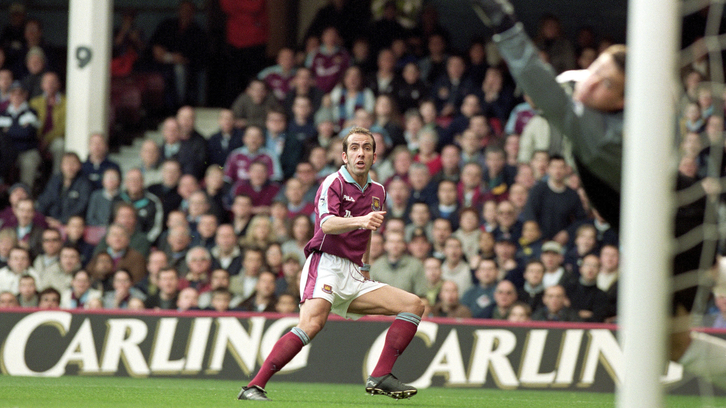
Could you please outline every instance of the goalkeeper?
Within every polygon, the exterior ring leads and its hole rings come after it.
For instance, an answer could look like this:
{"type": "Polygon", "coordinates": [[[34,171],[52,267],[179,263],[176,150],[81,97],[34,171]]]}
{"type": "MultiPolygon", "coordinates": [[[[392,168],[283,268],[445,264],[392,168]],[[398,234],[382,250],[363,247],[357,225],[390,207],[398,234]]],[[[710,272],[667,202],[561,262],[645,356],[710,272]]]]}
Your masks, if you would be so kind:
{"type": "MultiPolygon", "coordinates": [[[[473,0],[474,8],[486,25],[495,31],[494,41],[517,83],[532,99],[552,126],[556,127],[571,141],[574,159],[584,188],[592,204],[613,227],[618,228],[620,219],[620,207],[622,144],[626,48],[622,44],[608,47],[586,70],[561,74],[575,82],[572,95],[568,95],[558,83],[551,68],[539,58],[538,51],[524,31],[522,24],[516,21],[512,5],[506,0],[473,0]]],[[[691,333],[686,323],[698,289],[695,285],[688,289],[676,291],[673,298],[673,332],[671,336],[671,358],[683,365],[686,370],[708,380],[722,388],[726,388],[726,341],[700,333],[691,333]]],[[[706,198],[678,209],[676,220],[676,235],[680,236],[703,223],[706,198]]],[[[675,275],[698,269],[702,245],[698,245],[675,256],[673,271],[675,275]]],[[[693,180],[679,175],[676,188],[682,189],[694,184],[693,180]]]]}

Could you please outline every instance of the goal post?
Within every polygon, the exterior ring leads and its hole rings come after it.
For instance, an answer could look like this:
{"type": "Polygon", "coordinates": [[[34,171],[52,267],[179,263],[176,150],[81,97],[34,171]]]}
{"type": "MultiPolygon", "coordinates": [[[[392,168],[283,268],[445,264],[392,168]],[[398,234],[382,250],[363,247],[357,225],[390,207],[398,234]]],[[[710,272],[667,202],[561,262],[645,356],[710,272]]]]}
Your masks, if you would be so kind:
{"type": "Polygon", "coordinates": [[[675,0],[631,0],[628,7],[626,81],[621,218],[622,260],[619,281],[619,335],[623,350],[623,377],[618,391],[617,405],[622,408],[636,408],[663,407],[664,394],[660,379],[667,361],[667,344],[670,315],[670,272],[672,260],[675,173],[674,156],[674,143],[678,86],[678,54],[681,26],[680,3],[675,0]]]}

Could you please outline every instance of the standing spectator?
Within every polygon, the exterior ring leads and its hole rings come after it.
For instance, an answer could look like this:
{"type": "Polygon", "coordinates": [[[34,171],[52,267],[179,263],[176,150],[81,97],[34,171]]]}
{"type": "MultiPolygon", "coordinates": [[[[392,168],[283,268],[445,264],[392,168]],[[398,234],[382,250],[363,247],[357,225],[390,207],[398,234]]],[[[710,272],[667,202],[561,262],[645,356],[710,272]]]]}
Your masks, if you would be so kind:
{"type": "Polygon", "coordinates": [[[154,68],[160,70],[165,82],[167,108],[174,108],[183,104],[198,105],[201,101],[199,92],[200,86],[200,75],[203,71],[206,59],[207,37],[203,29],[195,21],[196,7],[193,1],[185,0],[180,2],[177,11],[177,17],[162,21],[157,27],[149,41],[154,68]]]}
{"type": "Polygon", "coordinates": [[[179,208],[182,202],[182,198],[178,191],[180,180],[182,176],[181,164],[176,159],[166,159],[161,166],[161,182],[148,186],[148,192],[158,197],[162,204],[162,209],[164,216],[164,223],[171,212],[179,208]]]}
{"type": "Polygon", "coordinates": [[[120,174],[121,171],[119,165],[108,158],[108,145],[103,134],[99,133],[94,133],[90,135],[88,144],[89,152],[87,160],[82,164],[81,171],[86,178],[91,182],[94,191],[102,188],[102,177],[105,171],[110,168],[115,170],[120,174]]]}
{"type": "Polygon", "coordinates": [[[221,0],[219,4],[226,17],[226,35],[225,54],[227,58],[226,64],[226,100],[225,105],[229,104],[242,90],[246,82],[262,69],[262,65],[265,58],[266,47],[269,36],[269,23],[267,11],[267,2],[263,0],[221,0]]]}
{"type": "Polygon", "coordinates": [[[308,55],[304,65],[310,68],[315,77],[317,87],[321,89],[324,93],[329,93],[342,78],[344,73],[350,65],[350,56],[345,48],[340,46],[339,32],[335,27],[329,26],[323,30],[321,37],[321,45],[315,51],[308,55]]]}
{"type": "Polygon", "coordinates": [[[89,201],[88,209],[86,213],[86,222],[92,226],[104,226],[108,225],[111,219],[114,203],[120,201],[120,175],[119,171],[113,168],[109,168],[104,171],[102,179],[102,188],[91,193],[89,201]]]}
{"type": "Polygon", "coordinates": [[[432,308],[433,317],[465,318],[472,317],[471,312],[466,306],[460,303],[459,298],[459,291],[456,282],[445,280],[442,285],[439,295],[440,300],[432,308]]]}
{"type": "MultiPolygon", "coordinates": [[[[44,49],[39,46],[30,46],[24,59],[24,64],[22,68],[23,72],[17,76],[20,80],[23,87],[29,94],[29,99],[39,96],[43,93],[41,86],[42,78],[48,67],[47,54],[44,49]]],[[[26,32],[31,25],[31,23],[26,26],[26,32]]]]}
{"type": "Polygon", "coordinates": [[[102,297],[102,292],[99,290],[91,288],[91,278],[86,270],[78,270],[73,275],[70,288],[61,291],[61,298],[60,307],[66,309],[88,308],[94,300],[96,301],[100,301],[102,297]]]}
{"type": "Polygon", "coordinates": [[[550,158],[547,169],[548,179],[537,184],[529,191],[527,203],[524,212],[524,220],[536,220],[542,231],[543,238],[547,240],[551,239],[563,244],[567,243],[568,239],[567,229],[575,223],[582,221],[587,217],[581,201],[576,191],[568,187],[565,183],[567,167],[564,157],[555,155],[550,158]]]}
{"type": "Polygon", "coordinates": [[[139,169],[130,169],[126,174],[124,180],[125,188],[120,195],[121,200],[132,205],[136,209],[137,215],[137,220],[140,231],[146,234],[147,241],[151,243],[155,242],[162,230],[163,220],[164,214],[162,205],[158,197],[144,189],[143,176],[139,169]]]}
{"type": "Polygon", "coordinates": [[[219,114],[218,119],[220,130],[209,137],[207,141],[207,149],[209,153],[209,163],[220,166],[224,166],[229,153],[234,150],[243,146],[242,131],[234,126],[234,115],[230,109],[222,109],[219,114]]]}
{"type": "Polygon", "coordinates": [[[30,275],[37,281],[39,280],[39,276],[35,270],[31,267],[30,253],[26,249],[19,247],[15,247],[10,250],[7,266],[0,268],[0,292],[8,291],[15,295],[19,294],[19,284],[21,276],[26,275],[30,275]]]}
{"type": "Polygon", "coordinates": [[[176,309],[178,294],[178,278],[177,271],[172,268],[164,268],[159,271],[158,282],[158,292],[155,294],[147,297],[144,303],[145,308],[150,309],[172,310],[176,309]]]}
{"type": "Polygon", "coordinates": [[[283,103],[287,94],[291,88],[291,83],[296,71],[295,68],[295,55],[293,50],[287,47],[283,47],[278,51],[277,58],[277,64],[264,69],[257,74],[257,78],[265,82],[267,86],[280,103],[283,103]]]}
{"type": "Polygon", "coordinates": [[[39,123],[38,132],[38,136],[40,140],[40,150],[50,152],[53,158],[53,173],[60,172],[60,164],[64,150],[64,140],[66,125],[66,99],[64,95],[60,93],[61,85],[57,72],[44,72],[41,81],[42,94],[34,97],[29,102],[30,107],[36,111],[39,123]]]}
{"type": "Polygon", "coordinates": [[[418,108],[422,101],[428,96],[430,92],[425,83],[421,77],[421,72],[418,66],[415,62],[410,62],[405,64],[402,73],[401,78],[394,86],[395,93],[394,95],[398,104],[400,111],[405,112],[413,108],[418,108]]]}
{"type": "MultiPolygon", "coordinates": [[[[15,81],[10,85],[9,96],[10,103],[6,110],[0,113],[0,128],[3,137],[10,141],[7,147],[17,158],[16,162],[20,171],[19,180],[27,185],[32,191],[38,172],[38,168],[41,162],[41,158],[38,149],[38,142],[37,131],[39,124],[36,112],[27,104],[27,93],[19,82],[15,81]]],[[[8,152],[4,152],[3,159],[9,159],[8,152]]]]}
{"type": "Polygon", "coordinates": [[[572,281],[564,286],[567,297],[570,302],[570,307],[575,310],[582,321],[591,322],[603,322],[607,314],[608,302],[607,295],[597,287],[597,278],[600,268],[600,261],[597,255],[592,254],[584,256],[580,270],[580,278],[576,281],[572,281]]]}
{"type": "Polygon", "coordinates": [[[130,299],[135,298],[143,301],[146,299],[146,295],[138,289],[132,286],[132,280],[128,271],[120,269],[113,274],[113,290],[105,292],[102,299],[105,309],[127,309],[129,305],[130,299]]]}
{"type": "Polygon", "coordinates": [[[159,147],[152,139],[147,139],[143,141],[140,150],[141,163],[139,167],[142,172],[144,180],[144,186],[148,187],[154,184],[161,182],[161,170],[160,166],[161,162],[161,152],[159,147]]]}
{"type": "Polygon", "coordinates": [[[483,318],[503,320],[507,320],[513,306],[517,300],[517,292],[513,283],[508,280],[502,280],[497,285],[494,294],[495,302],[491,304],[480,313],[483,318]]]}
{"type": "Polygon", "coordinates": [[[93,186],[81,172],[81,162],[77,154],[73,152],[65,152],[61,164],[61,173],[52,177],[42,194],[38,198],[38,210],[47,216],[47,222],[51,227],[58,228],[63,224],[67,224],[69,217],[78,215],[84,217],[86,212],[93,186]]]}
{"type": "Polygon", "coordinates": [[[478,281],[478,285],[472,287],[462,294],[461,303],[471,311],[472,317],[478,318],[482,318],[485,309],[494,302],[494,293],[498,282],[499,272],[496,262],[490,259],[481,259],[474,273],[475,277],[478,281]]]}
{"type": "Polygon", "coordinates": [[[445,73],[447,62],[449,57],[446,51],[447,43],[445,36],[440,33],[432,33],[432,35],[428,37],[427,44],[428,55],[419,61],[419,64],[421,76],[425,83],[432,85],[439,77],[445,73]]]}
{"type": "Polygon", "coordinates": [[[535,311],[532,316],[532,320],[539,321],[556,321],[577,322],[581,320],[575,310],[567,306],[566,305],[567,299],[565,289],[560,285],[554,285],[544,290],[543,300],[544,306],[535,311]]]}
{"type": "Polygon", "coordinates": [[[178,159],[182,166],[182,173],[192,175],[199,180],[203,177],[204,172],[208,164],[207,153],[207,141],[195,128],[195,111],[193,107],[189,106],[183,106],[178,111],[176,117],[179,128],[179,139],[181,143],[178,154],[178,159]]]}
{"type": "Polygon", "coordinates": [[[576,58],[574,48],[572,44],[563,34],[560,19],[554,15],[550,14],[546,14],[540,21],[538,34],[535,39],[535,43],[538,47],[546,56],[546,60],[558,74],[568,70],[576,69],[576,58]]]}
{"type": "Polygon", "coordinates": [[[370,273],[372,279],[382,282],[422,297],[426,292],[425,277],[423,265],[418,259],[406,254],[406,244],[403,233],[393,232],[388,232],[385,236],[384,247],[385,251],[385,255],[381,257],[372,264],[370,273]]]}
{"type": "Polygon", "coordinates": [[[474,91],[474,85],[465,74],[466,67],[464,59],[461,56],[453,55],[446,59],[446,72],[435,80],[432,87],[432,97],[434,98],[439,116],[452,117],[457,114],[465,96],[474,91]]]}

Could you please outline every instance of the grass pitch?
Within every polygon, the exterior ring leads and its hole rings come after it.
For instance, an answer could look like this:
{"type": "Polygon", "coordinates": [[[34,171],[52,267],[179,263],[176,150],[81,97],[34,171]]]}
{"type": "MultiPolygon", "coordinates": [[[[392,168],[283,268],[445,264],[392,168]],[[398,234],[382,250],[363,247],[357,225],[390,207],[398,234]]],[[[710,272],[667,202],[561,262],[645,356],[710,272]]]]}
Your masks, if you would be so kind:
{"type": "MultiPolygon", "coordinates": [[[[243,381],[234,381],[154,378],[142,379],[119,377],[93,377],[73,376],[57,378],[36,378],[0,376],[0,407],[34,408],[38,407],[75,408],[93,407],[97,408],[216,407],[236,407],[254,405],[260,406],[258,402],[237,401],[236,397],[243,381]]],[[[465,407],[531,408],[546,407],[558,408],[599,407],[615,407],[615,395],[584,392],[544,391],[511,391],[459,388],[432,388],[421,390],[413,399],[397,401],[383,396],[369,396],[364,392],[363,385],[348,385],[281,383],[274,381],[269,384],[268,396],[274,401],[262,404],[269,408],[280,407],[311,408],[328,407],[370,407],[403,406],[454,408],[465,407]]],[[[726,397],[709,401],[698,397],[668,396],[667,403],[669,407],[682,408],[709,406],[726,406],[726,397]]]]}

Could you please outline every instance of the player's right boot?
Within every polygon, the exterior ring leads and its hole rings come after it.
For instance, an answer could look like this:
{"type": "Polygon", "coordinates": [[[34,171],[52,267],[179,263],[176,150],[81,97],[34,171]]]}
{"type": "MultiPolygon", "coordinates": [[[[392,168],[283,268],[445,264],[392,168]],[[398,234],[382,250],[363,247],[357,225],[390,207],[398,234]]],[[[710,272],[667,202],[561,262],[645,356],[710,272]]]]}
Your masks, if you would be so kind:
{"type": "Polygon", "coordinates": [[[380,377],[375,377],[369,376],[366,385],[366,392],[372,395],[384,395],[396,399],[410,398],[417,393],[417,389],[414,387],[403,383],[392,374],[388,374],[380,377]]]}
{"type": "Polygon", "coordinates": [[[266,392],[263,388],[256,385],[243,387],[238,395],[238,400],[243,400],[266,401],[272,401],[266,396],[266,392]]]}

